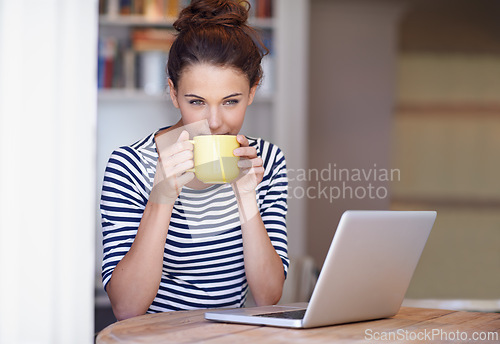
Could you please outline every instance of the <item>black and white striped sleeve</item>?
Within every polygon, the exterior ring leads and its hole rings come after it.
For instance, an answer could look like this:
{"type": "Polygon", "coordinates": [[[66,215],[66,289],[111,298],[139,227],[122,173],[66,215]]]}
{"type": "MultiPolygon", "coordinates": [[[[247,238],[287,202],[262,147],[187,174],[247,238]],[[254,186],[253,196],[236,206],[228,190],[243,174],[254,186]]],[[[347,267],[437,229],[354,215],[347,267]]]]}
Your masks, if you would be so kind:
{"type": "Polygon", "coordinates": [[[266,141],[259,139],[258,145],[260,152],[258,152],[263,160],[265,170],[263,179],[258,188],[258,201],[261,217],[271,240],[273,246],[283,262],[285,277],[289,266],[286,221],[288,186],[288,182],[285,157],[280,148],[266,141]]]}
{"type": "Polygon", "coordinates": [[[137,152],[130,147],[122,147],[113,152],[108,162],[104,176],[100,205],[103,240],[102,280],[105,289],[117,264],[129,250],[135,238],[148,198],[148,180],[146,170],[137,152]]]}

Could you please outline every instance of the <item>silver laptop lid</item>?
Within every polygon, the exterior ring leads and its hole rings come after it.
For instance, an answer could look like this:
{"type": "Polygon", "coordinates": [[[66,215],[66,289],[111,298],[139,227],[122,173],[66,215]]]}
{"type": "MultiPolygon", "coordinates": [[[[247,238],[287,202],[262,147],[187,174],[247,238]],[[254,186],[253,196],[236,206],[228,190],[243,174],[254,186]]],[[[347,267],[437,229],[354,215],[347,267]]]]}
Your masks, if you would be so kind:
{"type": "Polygon", "coordinates": [[[398,312],[436,217],[436,212],[432,211],[346,211],[342,216],[303,320],[303,327],[310,327],[382,318],[392,316],[398,312]]]}

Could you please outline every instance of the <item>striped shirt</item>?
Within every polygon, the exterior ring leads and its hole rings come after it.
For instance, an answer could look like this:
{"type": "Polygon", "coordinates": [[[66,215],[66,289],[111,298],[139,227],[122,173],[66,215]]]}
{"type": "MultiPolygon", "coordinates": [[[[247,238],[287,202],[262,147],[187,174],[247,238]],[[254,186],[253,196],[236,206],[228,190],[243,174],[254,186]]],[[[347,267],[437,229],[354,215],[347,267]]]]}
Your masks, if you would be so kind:
{"type": "MultiPolygon", "coordinates": [[[[237,204],[231,184],[217,184],[201,190],[184,187],[174,205],[164,249],[162,277],[156,296],[147,313],[204,308],[229,307],[243,307],[249,289],[244,268],[242,235],[237,204]]],[[[103,247],[102,279],[106,290],[114,269],[130,248],[133,242],[153,184],[158,156],[154,139],[156,132],[130,146],[121,147],[113,152],[106,167],[100,204],[102,220],[103,247]]],[[[255,147],[258,155],[263,159],[265,171],[263,179],[256,189],[260,214],[273,246],[281,258],[286,276],[289,263],[287,252],[287,236],[285,219],[287,210],[287,179],[285,157],[278,147],[261,139],[248,138],[251,146],[255,147]]]]}

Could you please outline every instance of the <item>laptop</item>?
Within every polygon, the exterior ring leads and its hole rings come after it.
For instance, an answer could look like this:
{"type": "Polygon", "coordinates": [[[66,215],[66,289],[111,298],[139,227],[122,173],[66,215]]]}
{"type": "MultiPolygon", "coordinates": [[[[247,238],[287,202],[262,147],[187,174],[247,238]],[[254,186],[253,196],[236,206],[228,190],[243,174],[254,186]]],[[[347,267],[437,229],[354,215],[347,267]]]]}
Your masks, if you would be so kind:
{"type": "Polygon", "coordinates": [[[323,266],[309,302],[284,305],[228,309],[205,312],[205,319],[214,321],[296,328],[308,328],[392,317],[398,312],[435,220],[437,212],[431,211],[346,211],[342,216],[331,244],[323,266]]]}

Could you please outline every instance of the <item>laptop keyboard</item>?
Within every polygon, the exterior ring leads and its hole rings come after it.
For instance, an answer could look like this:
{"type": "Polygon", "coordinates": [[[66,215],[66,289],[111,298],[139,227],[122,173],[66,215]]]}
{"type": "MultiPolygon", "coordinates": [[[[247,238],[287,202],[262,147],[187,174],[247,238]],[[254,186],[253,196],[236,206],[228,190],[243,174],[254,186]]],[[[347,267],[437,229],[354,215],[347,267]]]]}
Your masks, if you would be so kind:
{"type": "Polygon", "coordinates": [[[300,309],[302,310],[287,311],[271,313],[257,314],[253,316],[266,317],[278,318],[293,319],[302,319],[304,316],[306,309],[300,309]]]}

